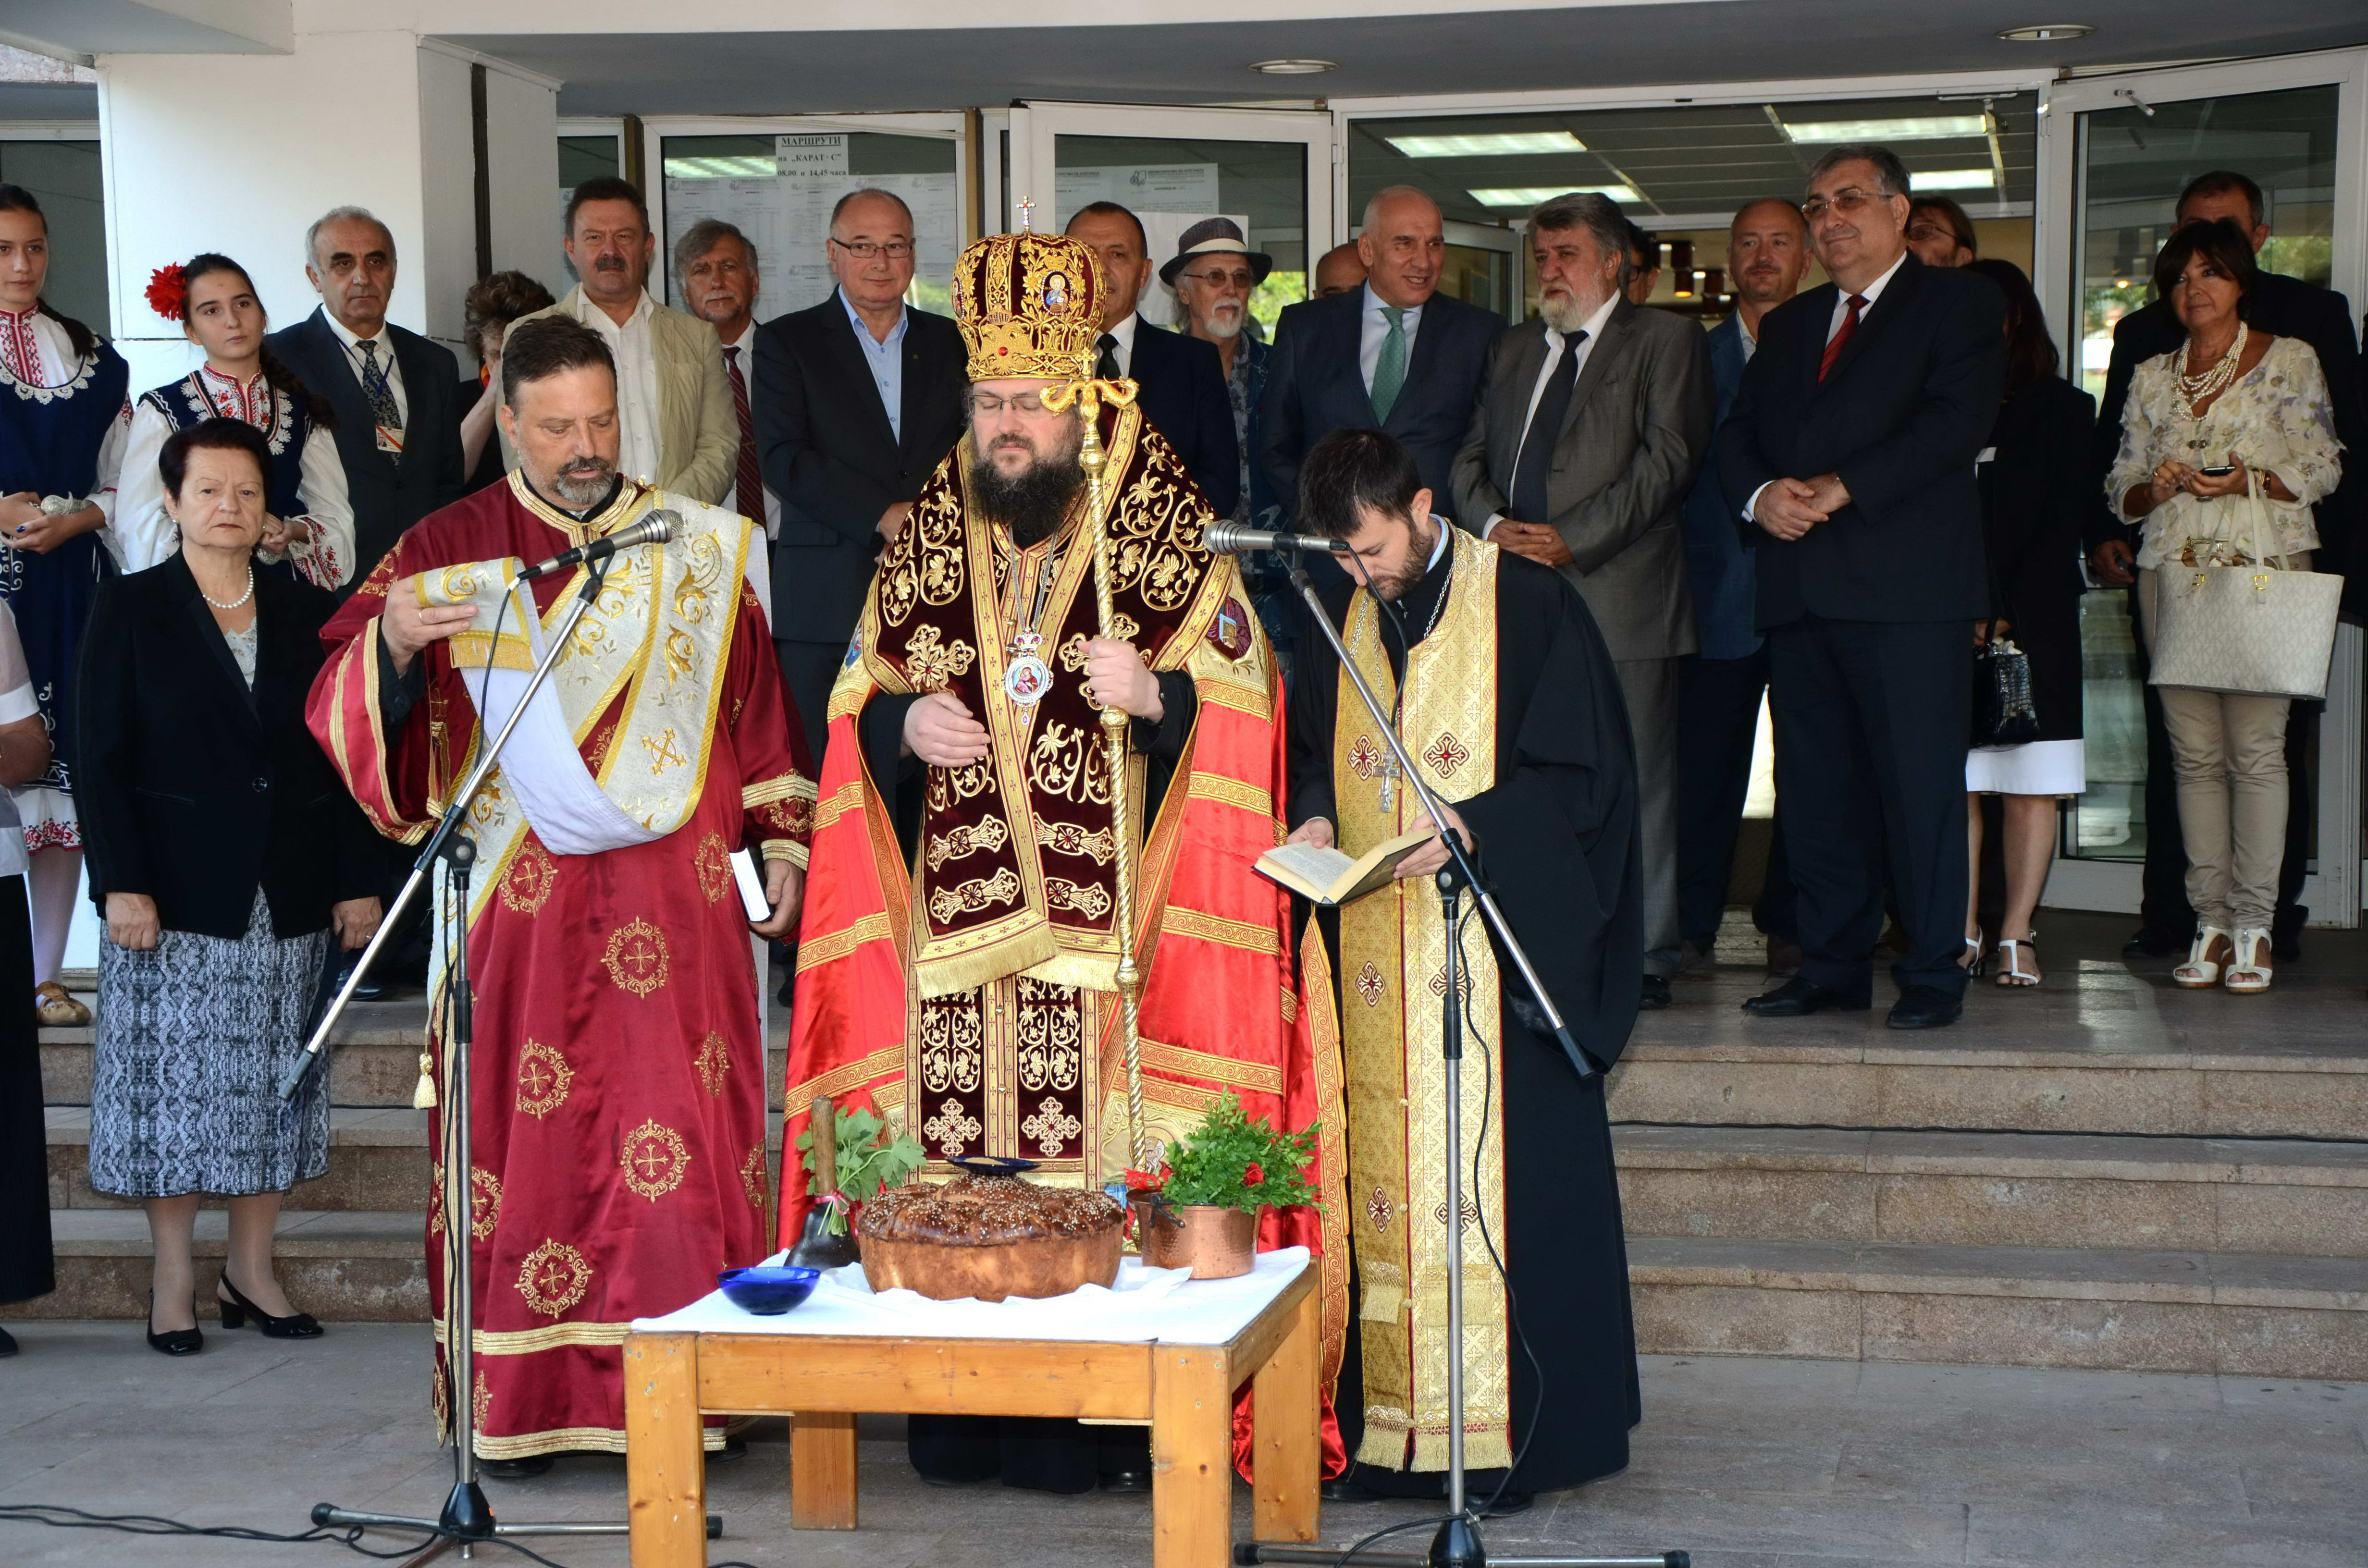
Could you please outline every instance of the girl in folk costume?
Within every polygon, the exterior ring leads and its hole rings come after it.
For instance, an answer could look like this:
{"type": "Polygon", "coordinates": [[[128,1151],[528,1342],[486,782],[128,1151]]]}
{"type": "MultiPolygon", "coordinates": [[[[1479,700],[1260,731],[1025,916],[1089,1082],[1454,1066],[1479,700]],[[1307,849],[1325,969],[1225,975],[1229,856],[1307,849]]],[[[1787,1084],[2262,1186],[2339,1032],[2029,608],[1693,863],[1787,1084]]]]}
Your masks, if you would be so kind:
{"type": "Polygon", "coordinates": [[[43,1024],[85,1024],[91,1015],[57,983],[81,873],[81,837],[72,798],[72,682],[76,646],[100,579],[113,571],[100,537],[110,519],[126,432],[128,369],[123,359],[82,324],[60,315],[40,301],[50,260],[46,221],[32,193],[0,183],[0,595],[16,615],[35,696],[51,741],[51,761],[42,776],[14,792],[29,861],[36,1008],[43,1024]]]}
{"type": "Polygon", "coordinates": [[[184,266],[158,269],[148,287],[148,301],[158,315],[179,322],[188,339],[205,352],[205,363],[188,376],[142,394],[131,413],[115,530],[119,561],[128,572],[154,566],[180,549],[178,535],[165,508],[157,456],[170,435],[214,417],[237,418],[263,432],[271,455],[266,522],[256,558],[283,575],[331,591],[343,585],[355,562],[355,530],[345,474],[335,443],[333,413],[325,399],[312,392],[265,346],[268,318],[245,270],[227,256],[205,252],[184,266]]]}

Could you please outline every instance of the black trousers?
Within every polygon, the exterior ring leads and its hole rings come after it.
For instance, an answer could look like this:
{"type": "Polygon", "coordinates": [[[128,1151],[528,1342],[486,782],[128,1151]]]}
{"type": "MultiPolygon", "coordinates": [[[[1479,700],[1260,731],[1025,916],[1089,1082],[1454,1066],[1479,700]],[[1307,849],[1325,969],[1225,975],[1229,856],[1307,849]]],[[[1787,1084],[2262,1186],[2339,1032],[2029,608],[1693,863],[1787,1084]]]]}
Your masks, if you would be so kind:
{"type": "Polygon", "coordinates": [[[48,1295],[54,1288],[47,1157],[37,1022],[29,999],[32,983],[31,937],[25,877],[0,877],[0,1304],[48,1295]]]}
{"type": "Polygon", "coordinates": [[[774,642],[780,676],[796,708],[801,729],[808,747],[814,778],[819,780],[827,733],[827,705],[830,690],[845,663],[847,644],[781,641],[774,642]]]}
{"type": "MultiPolygon", "coordinates": [[[[1770,652],[1765,641],[1756,653],[1740,659],[1713,659],[1693,655],[1681,659],[1678,746],[1678,893],[1680,936],[1702,952],[1711,951],[1725,912],[1741,817],[1747,799],[1759,708],[1769,683],[1770,652]]],[[[1779,818],[1773,824],[1761,895],[1754,908],[1754,922],[1764,934],[1796,941],[1795,899],[1779,818]]]]}
{"type": "MultiPolygon", "coordinates": [[[[2196,916],[2186,897],[2184,879],[2188,865],[2178,812],[2177,788],[2170,746],[2157,689],[2146,682],[2150,667],[2143,637],[2137,640],[2136,666],[2142,692],[2146,753],[2145,792],[2147,838],[2142,881],[2141,924],[2149,933],[2181,946],[2192,940],[2196,916]]],[[[2290,792],[2286,844],[2278,885],[2273,924],[2274,944],[2282,949],[2297,939],[2309,911],[2298,903],[2307,873],[2316,801],[2316,775],[2310,765],[2323,706],[2297,701],[2290,704],[2284,746],[2290,792]]],[[[2132,625],[2139,619],[2135,586],[2129,589],[2132,625]]]]}
{"type": "Polygon", "coordinates": [[[1920,984],[1961,995],[1968,975],[1960,963],[1967,890],[1964,764],[1970,723],[1971,626],[1968,620],[1896,623],[1830,619],[1812,614],[1768,631],[1779,794],[1785,804],[1782,824],[1795,887],[1804,978],[1850,997],[1871,996],[1872,957],[1884,923],[1885,861],[1908,948],[1893,971],[1901,987],[1920,984]]]}

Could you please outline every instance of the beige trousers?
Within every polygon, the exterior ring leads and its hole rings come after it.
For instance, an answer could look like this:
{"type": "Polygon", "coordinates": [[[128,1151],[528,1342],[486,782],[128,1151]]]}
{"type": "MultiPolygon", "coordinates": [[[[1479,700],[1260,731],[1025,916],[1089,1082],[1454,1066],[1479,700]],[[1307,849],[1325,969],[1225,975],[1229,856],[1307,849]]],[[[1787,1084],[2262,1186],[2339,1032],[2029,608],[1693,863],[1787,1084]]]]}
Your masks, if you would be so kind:
{"type": "MultiPolygon", "coordinates": [[[[2180,829],[2188,859],[2184,889],[2200,923],[2228,930],[2271,927],[2284,851],[2289,797],[2284,745],[2290,699],[2164,686],[2157,688],[2173,756],[2180,829]]],[[[2138,573],[2141,624],[2151,646],[2157,573],[2147,569],[2138,573]]]]}

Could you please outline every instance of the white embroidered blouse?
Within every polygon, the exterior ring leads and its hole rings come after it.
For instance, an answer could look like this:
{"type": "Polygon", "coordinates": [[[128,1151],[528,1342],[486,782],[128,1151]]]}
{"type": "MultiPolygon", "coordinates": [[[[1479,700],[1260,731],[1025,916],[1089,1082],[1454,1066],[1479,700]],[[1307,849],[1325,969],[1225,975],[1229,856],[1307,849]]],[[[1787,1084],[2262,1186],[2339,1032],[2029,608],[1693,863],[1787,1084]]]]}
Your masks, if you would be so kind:
{"type": "MultiPolygon", "coordinates": [[[[2196,467],[2224,463],[2232,450],[2249,471],[2276,474],[2296,501],[2260,497],[2270,549],[2285,557],[2318,549],[2311,506],[2333,491],[2340,478],[2340,454],[2327,384],[2314,350],[2298,338],[2276,337],[2255,367],[2226,388],[2198,420],[2189,415],[2176,387],[2186,347],[2145,361],[2136,369],[2125,405],[2120,449],[2106,482],[2109,504],[2125,522],[2137,521],[2123,507],[2130,489],[2149,482],[2157,466],[2169,459],[2196,467]]],[[[2248,553],[2253,520],[2247,496],[2199,497],[2181,490],[2146,515],[2135,562],[2140,568],[2154,568],[2188,551],[2191,540],[2222,540],[2248,553]]]]}
{"type": "MultiPolygon", "coordinates": [[[[84,388],[97,359],[85,361],[76,355],[65,329],[57,322],[35,310],[19,312],[0,310],[0,373],[18,395],[44,402],[71,396],[84,388]]],[[[91,494],[82,498],[97,506],[111,524],[131,412],[128,399],[108,426],[97,459],[97,479],[91,494]]]]}

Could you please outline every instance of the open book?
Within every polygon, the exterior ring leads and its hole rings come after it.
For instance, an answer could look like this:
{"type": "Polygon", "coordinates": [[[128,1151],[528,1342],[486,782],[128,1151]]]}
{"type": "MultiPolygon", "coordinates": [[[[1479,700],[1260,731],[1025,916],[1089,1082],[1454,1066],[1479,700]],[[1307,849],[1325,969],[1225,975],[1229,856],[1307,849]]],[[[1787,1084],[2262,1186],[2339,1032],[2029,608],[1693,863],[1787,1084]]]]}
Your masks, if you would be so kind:
{"type": "Polygon", "coordinates": [[[1341,849],[1291,843],[1267,851],[1255,862],[1256,870],[1322,905],[1342,905],[1389,883],[1399,862],[1435,835],[1427,820],[1423,825],[1373,846],[1361,857],[1352,858],[1341,849]]]}

